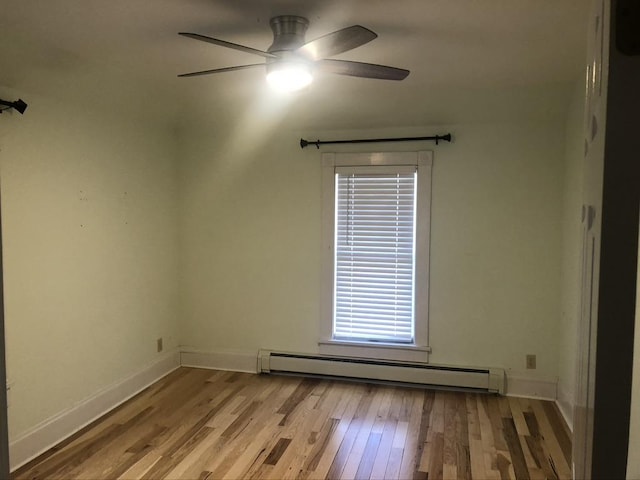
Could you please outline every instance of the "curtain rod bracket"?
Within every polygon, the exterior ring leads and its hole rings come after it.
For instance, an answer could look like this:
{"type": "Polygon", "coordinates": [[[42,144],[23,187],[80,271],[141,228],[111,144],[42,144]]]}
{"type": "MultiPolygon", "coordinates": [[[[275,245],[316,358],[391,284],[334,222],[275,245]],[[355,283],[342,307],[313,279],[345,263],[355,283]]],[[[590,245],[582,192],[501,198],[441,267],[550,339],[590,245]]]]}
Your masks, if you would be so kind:
{"type": "Polygon", "coordinates": [[[320,145],[329,144],[341,144],[362,143],[385,142],[423,141],[435,141],[437,146],[441,140],[451,142],[452,137],[450,133],[449,134],[432,136],[418,137],[388,138],[368,139],[344,140],[320,141],[322,140],[312,141],[308,141],[304,139],[300,138],[300,147],[303,149],[309,145],[315,145],[319,150],[320,145]]]}

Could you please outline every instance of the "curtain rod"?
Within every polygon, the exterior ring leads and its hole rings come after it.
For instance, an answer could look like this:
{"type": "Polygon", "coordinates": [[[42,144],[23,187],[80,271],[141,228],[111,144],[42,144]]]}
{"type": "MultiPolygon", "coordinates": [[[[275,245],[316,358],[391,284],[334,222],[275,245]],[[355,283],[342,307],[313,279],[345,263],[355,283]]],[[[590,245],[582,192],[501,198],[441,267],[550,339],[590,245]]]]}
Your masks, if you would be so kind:
{"type": "Polygon", "coordinates": [[[319,150],[320,145],[329,144],[342,144],[361,143],[384,142],[393,142],[416,141],[435,141],[437,146],[440,139],[451,143],[451,134],[431,136],[419,137],[390,138],[368,139],[344,140],[322,141],[319,140],[315,141],[308,141],[304,139],[300,138],[300,145],[303,149],[309,145],[315,145],[319,150]]]}

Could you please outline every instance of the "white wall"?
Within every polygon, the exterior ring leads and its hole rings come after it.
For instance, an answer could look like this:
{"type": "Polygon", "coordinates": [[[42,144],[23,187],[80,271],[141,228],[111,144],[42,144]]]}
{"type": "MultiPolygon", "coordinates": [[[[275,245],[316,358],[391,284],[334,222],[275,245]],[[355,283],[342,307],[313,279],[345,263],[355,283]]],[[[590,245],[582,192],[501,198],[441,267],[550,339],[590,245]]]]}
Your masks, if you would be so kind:
{"type": "Polygon", "coordinates": [[[208,351],[254,352],[260,347],[307,352],[317,352],[320,282],[321,153],[332,147],[299,149],[298,138],[356,138],[424,135],[452,131],[455,141],[451,144],[386,144],[353,146],[347,150],[386,149],[434,149],[432,222],[430,336],[432,363],[503,366],[511,373],[556,381],[560,326],[561,257],[565,127],[563,118],[550,118],[545,121],[455,125],[438,128],[389,129],[374,131],[301,131],[284,120],[279,123],[256,116],[248,122],[212,125],[183,132],[180,186],[181,196],[182,304],[182,343],[189,349],[208,351]],[[537,354],[538,370],[525,372],[525,354],[537,354]]]}
{"type": "MultiPolygon", "coordinates": [[[[555,115],[544,120],[462,124],[432,128],[392,128],[362,131],[302,131],[281,112],[263,108],[221,123],[183,129],[178,139],[168,127],[129,117],[60,104],[46,98],[31,96],[25,116],[3,114],[0,135],[8,373],[11,383],[10,431],[12,439],[157,358],[155,339],[163,336],[166,350],[181,345],[194,350],[254,353],[259,348],[317,352],[320,284],[320,156],[323,150],[299,148],[298,138],[356,138],[453,132],[454,143],[437,145],[421,143],[367,145],[378,149],[434,150],[433,178],[430,340],[433,363],[506,367],[510,374],[556,381],[560,346],[563,180],[565,173],[565,119],[555,115]],[[538,355],[538,370],[525,372],[525,353],[538,355]]],[[[364,150],[361,145],[340,150],[364,150]]]]}
{"type": "MultiPolygon", "coordinates": [[[[175,134],[168,129],[120,112],[91,111],[34,95],[24,95],[30,106],[23,116],[5,111],[0,118],[0,160],[8,380],[12,382],[9,412],[10,440],[17,438],[40,423],[157,359],[156,338],[164,336],[165,350],[177,346],[177,297],[175,290],[177,267],[177,235],[175,165],[175,134]]],[[[3,89],[2,97],[18,96],[3,89]]]]}
{"type": "Polygon", "coordinates": [[[565,131],[565,164],[563,190],[562,253],[562,296],[558,356],[558,402],[565,418],[571,427],[573,420],[573,411],[575,404],[575,396],[577,348],[577,337],[580,307],[582,234],[581,217],[583,173],[583,144],[584,86],[582,81],[576,83],[567,116],[565,131]]]}

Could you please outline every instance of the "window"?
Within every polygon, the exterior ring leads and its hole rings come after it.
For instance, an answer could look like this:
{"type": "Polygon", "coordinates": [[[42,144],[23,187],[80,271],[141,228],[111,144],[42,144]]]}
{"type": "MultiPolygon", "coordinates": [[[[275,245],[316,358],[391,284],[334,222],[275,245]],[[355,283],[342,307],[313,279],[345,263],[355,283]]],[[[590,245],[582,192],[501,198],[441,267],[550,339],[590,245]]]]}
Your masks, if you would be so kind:
{"type": "Polygon", "coordinates": [[[402,167],[339,167],[335,169],[336,195],[334,245],[334,306],[333,339],[362,341],[380,341],[392,343],[414,343],[414,329],[413,295],[415,228],[414,216],[416,166],[402,167]]]}
{"type": "Polygon", "coordinates": [[[363,154],[323,154],[323,305],[320,349],[324,353],[404,360],[426,361],[429,349],[427,343],[429,221],[431,162],[431,152],[403,152],[363,154]]]}

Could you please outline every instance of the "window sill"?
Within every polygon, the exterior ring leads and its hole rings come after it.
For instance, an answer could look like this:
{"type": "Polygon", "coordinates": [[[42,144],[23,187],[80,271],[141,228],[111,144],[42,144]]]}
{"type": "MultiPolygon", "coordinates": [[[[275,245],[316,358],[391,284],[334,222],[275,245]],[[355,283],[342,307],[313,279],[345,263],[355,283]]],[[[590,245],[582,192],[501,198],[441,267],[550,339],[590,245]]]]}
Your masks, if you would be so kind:
{"type": "Polygon", "coordinates": [[[322,354],[383,360],[407,361],[424,363],[428,363],[428,356],[432,349],[428,346],[375,343],[366,343],[331,340],[322,340],[318,342],[320,354],[322,354]]]}

